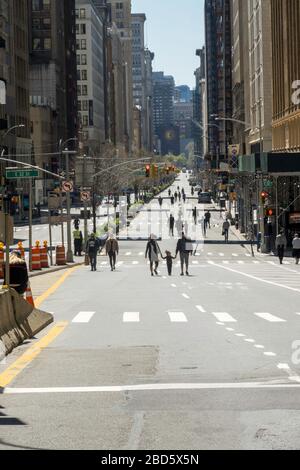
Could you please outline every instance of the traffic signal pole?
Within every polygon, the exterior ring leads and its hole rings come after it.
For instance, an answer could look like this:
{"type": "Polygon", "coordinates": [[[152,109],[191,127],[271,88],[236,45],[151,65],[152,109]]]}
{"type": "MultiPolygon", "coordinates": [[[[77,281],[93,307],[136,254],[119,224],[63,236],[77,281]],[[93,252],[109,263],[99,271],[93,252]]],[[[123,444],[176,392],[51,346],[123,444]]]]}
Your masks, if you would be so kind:
{"type": "Polygon", "coordinates": [[[29,271],[32,271],[32,211],[33,207],[32,194],[32,178],[30,178],[29,181],[29,271]]]}

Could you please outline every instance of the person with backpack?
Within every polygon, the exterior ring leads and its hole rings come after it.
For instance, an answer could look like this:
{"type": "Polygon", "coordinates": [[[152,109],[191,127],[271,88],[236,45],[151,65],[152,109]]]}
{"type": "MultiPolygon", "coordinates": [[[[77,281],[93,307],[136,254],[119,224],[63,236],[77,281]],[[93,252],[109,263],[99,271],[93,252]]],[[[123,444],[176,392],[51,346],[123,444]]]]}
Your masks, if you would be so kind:
{"type": "Polygon", "coordinates": [[[92,233],[88,239],[87,241],[86,248],[86,253],[88,254],[90,262],[91,267],[91,271],[96,271],[97,269],[97,256],[100,245],[99,242],[94,233],[92,233]]]}

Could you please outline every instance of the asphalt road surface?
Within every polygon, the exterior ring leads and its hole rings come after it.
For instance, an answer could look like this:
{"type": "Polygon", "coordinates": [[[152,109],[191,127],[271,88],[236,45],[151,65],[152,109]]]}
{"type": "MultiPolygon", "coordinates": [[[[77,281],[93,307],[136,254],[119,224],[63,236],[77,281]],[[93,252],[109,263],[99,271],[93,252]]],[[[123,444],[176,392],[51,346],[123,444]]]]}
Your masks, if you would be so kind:
{"type": "MultiPolygon", "coordinates": [[[[98,272],[91,272],[89,267],[76,268],[42,304],[43,309],[54,313],[56,323],[38,335],[36,339],[14,351],[0,367],[0,383],[7,380],[0,399],[0,449],[240,449],[298,449],[300,445],[300,267],[289,262],[283,266],[258,254],[254,257],[231,233],[229,245],[222,242],[220,213],[211,206],[199,207],[198,222],[205,207],[212,209],[212,223],[207,235],[207,243],[200,242],[195,255],[190,260],[189,276],[181,277],[178,260],[174,261],[172,278],[168,276],[165,264],[161,263],[158,276],[152,277],[145,256],[145,241],[123,241],[116,271],[111,273],[106,256],[98,256],[98,272]],[[25,363],[16,362],[27,352],[25,363]],[[40,340],[47,336],[41,352],[40,340]]],[[[157,202],[153,202],[154,214],[149,224],[149,211],[140,212],[130,230],[145,234],[164,232],[168,218],[168,202],[165,198],[162,209],[167,211],[162,215],[157,202]]],[[[161,249],[175,252],[176,240],[162,234],[161,249]]],[[[184,208],[178,204],[170,209],[177,220],[184,208]]],[[[182,175],[175,185],[184,186],[189,196],[186,176],[182,175]]],[[[189,212],[187,218],[188,228],[193,223],[189,212]]]]}

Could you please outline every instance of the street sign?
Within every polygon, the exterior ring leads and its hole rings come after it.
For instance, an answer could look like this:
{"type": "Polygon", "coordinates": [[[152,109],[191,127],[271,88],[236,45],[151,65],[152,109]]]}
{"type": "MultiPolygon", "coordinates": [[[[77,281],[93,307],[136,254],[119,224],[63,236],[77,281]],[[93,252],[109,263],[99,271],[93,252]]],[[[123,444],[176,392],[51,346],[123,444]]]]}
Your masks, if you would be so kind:
{"type": "Polygon", "coordinates": [[[62,190],[65,192],[72,192],[73,190],[73,182],[71,181],[64,181],[62,184],[62,190]]]}
{"type": "Polygon", "coordinates": [[[88,191],[82,191],[81,194],[81,201],[84,202],[89,202],[91,198],[91,193],[88,191]]]}
{"type": "Polygon", "coordinates": [[[5,175],[7,179],[32,178],[37,177],[39,176],[39,172],[37,169],[27,168],[22,169],[16,168],[7,168],[5,171],[5,175]]]}

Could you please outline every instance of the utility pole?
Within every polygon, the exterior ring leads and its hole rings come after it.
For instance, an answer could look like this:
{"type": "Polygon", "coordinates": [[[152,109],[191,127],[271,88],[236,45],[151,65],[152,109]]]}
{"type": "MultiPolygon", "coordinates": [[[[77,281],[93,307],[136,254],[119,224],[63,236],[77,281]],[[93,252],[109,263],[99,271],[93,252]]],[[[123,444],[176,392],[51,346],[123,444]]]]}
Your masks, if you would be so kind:
{"type": "Polygon", "coordinates": [[[32,189],[32,178],[30,178],[29,181],[29,271],[32,271],[32,208],[33,204],[32,189]]]}
{"type": "MultiPolygon", "coordinates": [[[[259,215],[261,239],[261,252],[264,253],[266,252],[265,233],[265,223],[264,204],[261,195],[264,189],[263,178],[263,173],[261,173],[259,180],[259,215]]],[[[263,146],[262,123],[262,101],[260,98],[259,107],[259,125],[260,153],[260,159],[262,158],[263,150],[263,146]]]]}
{"type": "MultiPolygon", "coordinates": [[[[74,262],[73,255],[72,247],[71,226],[71,203],[70,192],[66,192],[67,212],[67,257],[66,255],[67,262],[72,263],[74,262]]],[[[69,159],[69,155],[72,154],[76,154],[76,152],[74,151],[70,151],[66,148],[62,153],[65,155],[66,159],[66,181],[70,181],[69,159]]]]}

